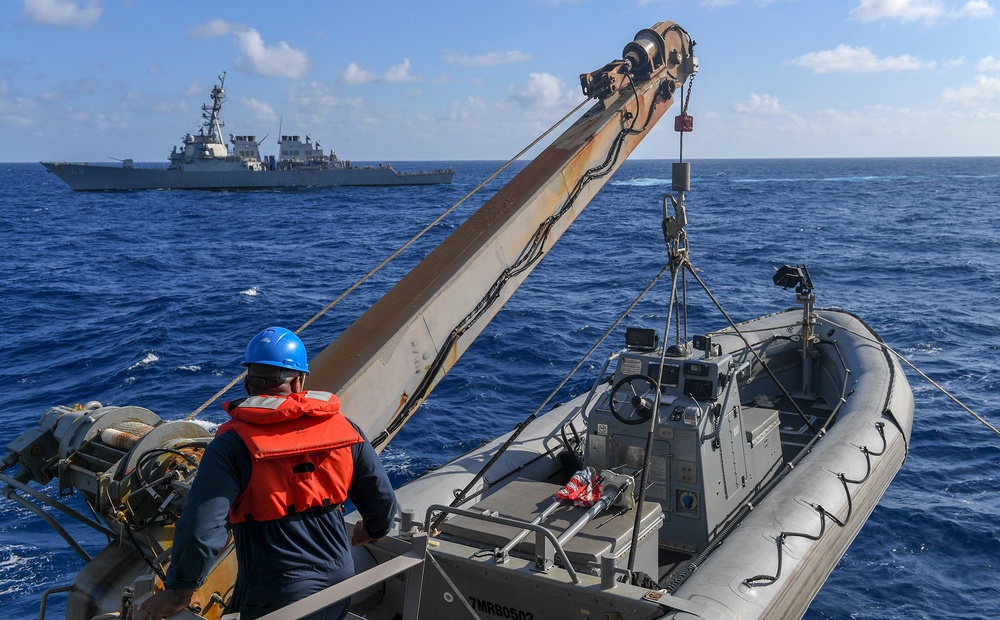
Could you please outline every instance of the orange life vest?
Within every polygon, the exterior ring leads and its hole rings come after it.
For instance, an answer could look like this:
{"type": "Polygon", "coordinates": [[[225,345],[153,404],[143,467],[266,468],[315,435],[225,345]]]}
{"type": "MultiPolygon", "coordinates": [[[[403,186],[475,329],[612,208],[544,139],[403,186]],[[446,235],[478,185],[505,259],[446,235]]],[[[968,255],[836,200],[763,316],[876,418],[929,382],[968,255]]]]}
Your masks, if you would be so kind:
{"type": "Polygon", "coordinates": [[[284,396],[251,396],[232,408],[228,402],[223,405],[232,418],[218,429],[217,435],[233,429],[247,446],[253,460],[252,471],[248,486],[235,500],[230,510],[230,522],[276,520],[295,513],[323,507],[335,508],[346,500],[353,474],[352,446],[364,441],[356,429],[340,413],[339,399],[330,392],[310,391],[284,396]]]}

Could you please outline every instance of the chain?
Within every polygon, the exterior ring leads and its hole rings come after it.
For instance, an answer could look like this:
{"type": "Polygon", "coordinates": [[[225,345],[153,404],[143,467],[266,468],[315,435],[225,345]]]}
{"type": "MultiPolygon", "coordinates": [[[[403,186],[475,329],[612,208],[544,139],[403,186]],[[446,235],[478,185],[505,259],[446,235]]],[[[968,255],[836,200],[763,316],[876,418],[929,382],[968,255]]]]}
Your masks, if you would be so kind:
{"type": "Polygon", "coordinates": [[[696,73],[692,73],[689,77],[687,81],[687,92],[686,97],[682,95],[684,97],[684,101],[682,103],[681,112],[683,115],[687,115],[687,112],[690,101],[691,95],[693,88],[693,83],[696,73]]]}

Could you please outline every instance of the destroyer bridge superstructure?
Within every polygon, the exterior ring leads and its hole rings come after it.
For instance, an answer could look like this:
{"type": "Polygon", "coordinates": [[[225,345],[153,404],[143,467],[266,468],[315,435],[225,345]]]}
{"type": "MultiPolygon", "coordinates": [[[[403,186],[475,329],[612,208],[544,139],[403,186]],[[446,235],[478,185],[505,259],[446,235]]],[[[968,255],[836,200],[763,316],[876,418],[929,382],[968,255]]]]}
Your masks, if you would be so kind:
{"type": "MultiPolygon", "coordinates": [[[[608,357],[587,392],[543,412],[548,400],[510,432],[397,488],[401,513],[392,535],[354,551],[358,575],[266,617],[300,618],[350,596],[354,612],[373,620],[463,618],[572,619],[732,619],[801,617],[906,458],[913,413],[913,396],[896,359],[863,321],[845,311],[819,309],[805,265],[779,268],[774,284],[795,289],[798,307],[738,323],[722,319],[709,331],[687,336],[687,277],[702,282],[687,253],[685,193],[690,190],[690,168],[681,161],[661,213],[638,225],[662,230],[669,260],[644,293],[669,272],[670,288],[662,329],[643,325],[626,331],[624,347],[608,357]]],[[[385,446],[658,119],[662,117],[698,68],[689,34],[671,21],[640,31],[615,62],[580,78],[585,93],[599,101],[310,362],[310,387],[338,393],[345,409],[379,449],[385,446]]],[[[87,563],[68,590],[67,619],[125,618],[157,588],[170,557],[173,530],[209,436],[192,422],[165,422],[148,409],[88,405],[53,408],[11,445],[0,476],[8,497],[42,514],[87,563]],[[31,499],[51,504],[108,535],[112,542],[93,559],[31,499]],[[59,477],[61,491],[78,490],[97,518],[76,513],[29,486],[59,477]]],[[[229,547],[198,591],[186,618],[220,618],[231,591],[236,563],[229,547]]],[[[685,103],[675,127],[690,132],[685,103]]],[[[630,265],[622,264],[622,280],[633,277],[630,265]]],[[[491,415],[475,408],[463,415],[491,415]]]]}
{"type": "Polygon", "coordinates": [[[254,135],[229,135],[229,145],[223,137],[222,105],[226,101],[224,72],[210,94],[211,103],[202,107],[203,124],[197,134],[186,134],[182,139],[181,150],[173,146],[167,167],[137,167],[132,159],[124,159],[121,166],[106,166],[81,163],[40,162],[48,171],[55,174],[75,191],[141,190],[146,189],[199,189],[204,190],[355,186],[428,185],[451,183],[454,169],[440,169],[431,171],[397,172],[388,164],[373,166],[352,166],[351,162],[339,159],[332,150],[327,156],[318,142],[313,142],[309,135],[303,142],[300,136],[284,135],[279,139],[279,156],[261,156],[260,143],[254,135]]]}

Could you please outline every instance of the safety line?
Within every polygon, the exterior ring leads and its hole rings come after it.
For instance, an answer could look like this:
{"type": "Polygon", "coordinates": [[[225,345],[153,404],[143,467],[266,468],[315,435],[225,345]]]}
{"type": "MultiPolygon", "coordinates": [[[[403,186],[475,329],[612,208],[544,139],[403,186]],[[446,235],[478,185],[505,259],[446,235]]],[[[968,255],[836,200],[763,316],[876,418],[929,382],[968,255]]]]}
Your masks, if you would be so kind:
{"type": "Polygon", "coordinates": [[[531,239],[512,264],[501,272],[489,289],[469,314],[464,317],[440,345],[436,356],[427,367],[420,381],[402,408],[380,433],[371,439],[371,444],[376,448],[391,438],[413,413],[433,387],[434,382],[459,339],[475,324],[500,297],[503,289],[510,280],[528,270],[546,254],[545,244],[553,227],[573,206],[585,187],[592,181],[613,173],[626,137],[630,134],[642,133],[648,128],[656,103],[654,98],[644,124],[639,130],[635,128],[641,108],[641,103],[634,91],[636,104],[636,113],[630,126],[619,131],[612,144],[604,161],[583,173],[559,209],[540,223],[531,239]]]}
{"type": "Polygon", "coordinates": [[[885,343],[881,341],[853,331],[835,322],[824,316],[824,320],[834,326],[848,333],[852,334],[879,346],[889,353],[896,357],[908,366],[922,378],[940,391],[952,401],[971,415],[988,429],[998,436],[1000,436],[1000,431],[996,427],[963,403],[946,389],[940,385],[919,369],[904,356],[890,347],[885,343]]]}
{"type": "MultiPolygon", "coordinates": [[[[297,329],[294,333],[299,334],[326,313],[342,301],[345,297],[351,293],[381,270],[419,239],[506,169],[589,102],[589,99],[585,99],[573,109],[507,162],[479,184],[414,236],[344,291],[336,298],[297,329]]],[[[246,376],[245,370],[184,419],[189,420],[195,417],[232,388],[246,376]]]]}

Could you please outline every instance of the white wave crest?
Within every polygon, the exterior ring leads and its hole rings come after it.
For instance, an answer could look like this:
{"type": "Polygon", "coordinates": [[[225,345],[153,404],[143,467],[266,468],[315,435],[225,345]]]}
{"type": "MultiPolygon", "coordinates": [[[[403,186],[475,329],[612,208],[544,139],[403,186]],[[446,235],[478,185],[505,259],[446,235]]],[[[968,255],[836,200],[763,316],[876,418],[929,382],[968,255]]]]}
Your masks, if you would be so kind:
{"type": "Polygon", "coordinates": [[[130,371],[140,367],[149,365],[159,361],[159,357],[153,352],[149,352],[143,359],[129,367],[128,370],[130,371]]]}
{"type": "Polygon", "coordinates": [[[259,296],[259,289],[255,286],[250,288],[242,291],[240,291],[240,295],[251,297],[259,296]]]}
{"type": "Polygon", "coordinates": [[[393,446],[389,446],[379,455],[387,472],[393,473],[404,474],[410,471],[413,465],[413,460],[412,455],[405,450],[396,448],[393,446]]]}
{"type": "Polygon", "coordinates": [[[220,425],[219,423],[215,423],[195,418],[195,419],[188,420],[204,428],[209,432],[214,435],[220,425]]]}
{"type": "Polygon", "coordinates": [[[43,565],[48,564],[50,559],[46,554],[39,558],[39,550],[24,545],[10,544],[0,551],[0,590],[8,594],[28,592],[39,577],[38,571],[40,560],[43,565]]]}
{"type": "Polygon", "coordinates": [[[618,181],[612,181],[610,185],[629,187],[649,187],[667,185],[672,183],[671,179],[648,178],[639,178],[635,179],[618,181]]]}

